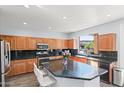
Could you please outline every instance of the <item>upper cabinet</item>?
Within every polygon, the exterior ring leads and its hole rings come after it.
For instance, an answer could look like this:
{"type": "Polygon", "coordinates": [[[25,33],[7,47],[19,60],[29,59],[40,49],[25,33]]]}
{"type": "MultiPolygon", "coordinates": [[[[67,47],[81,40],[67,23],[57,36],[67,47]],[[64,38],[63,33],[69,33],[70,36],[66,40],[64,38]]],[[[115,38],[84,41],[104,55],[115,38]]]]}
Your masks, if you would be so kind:
{"type": "Polygon", "coordinates": [[[68,47],[69,49],[73,49],[74,47],[74,41],[75,40],[72,39],[68,40],[68,47]]]}
{"type": "Polygon", "coordinates": [[[94,53],[97,54],[98,54],[99,44],[99,35],[98,34],[94,34],[94,53]]]}
{"type": "Polygon", "coordinates": [[[14,37],[16,38],[15,41],[15,47],[16,45],[15,49],[18,50],[27,50],[28,49],[27,42],[27,38],[26,37],[16,36],[18,37],[14,37]]]}
{"type": "Polygon", "coordinates": [[[65,40],[63,41],[64,49],[67,49],[69,44],[68,45],[68,40],[65,40]]]}
{"type": "Polygon", "coordinates": [[[74,40],[73,39],[67,40],[62,39],[58,39],[44,38],[38,38],[28,37],[18,36],[14,36],[2,35],[1,34],[0,39],[2,39],[10,43],[11,49],[12,50],[36,50],[37,44],[37,43],[41,43],[48,44],[48,48],[51,49],[69,49],[67,48],[72,49],[73,48],[74,40]]]}
{"type": "Polygon", "coordinates": [[[37,43],[43,43],[43,39],[41,38],[37,38],[36,44],[37,43]]]}
{"type": "Polygon", "coordinates": [[[115,51],[116,49],[116,34],[112,33],[109,34],[99,35],[99,51],[115,51]]]}
{"type": "Polygon", "coordinates": [[[15,50],[15,37],[13,36],[1,35],[1,39],[6,41],[10,43],[10,46],[11,50],[15,50]]]}
{"type": "Polygon", "coordinates": [[[63,47],[63,43],[61,39],[57,39],[56,42],[56,46],[57,44],[56,49],[62,49],[63,47]]]}
{"type": "Polygon", "coordinates": [[[37,42],[36,38],[34,38],[28,37],[27,40],[27,49],[30,50],[36,50],[36,42],[37,44],[36,40],[37,42]]]}

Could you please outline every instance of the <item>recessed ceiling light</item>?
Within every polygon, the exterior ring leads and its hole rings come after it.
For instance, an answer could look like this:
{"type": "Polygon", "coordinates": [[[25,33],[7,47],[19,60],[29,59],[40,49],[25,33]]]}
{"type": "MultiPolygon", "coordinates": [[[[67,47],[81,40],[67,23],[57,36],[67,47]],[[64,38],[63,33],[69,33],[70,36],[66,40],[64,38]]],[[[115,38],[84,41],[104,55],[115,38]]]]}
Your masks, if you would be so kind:
{"type": "Polygon", "coordinates": [[[64,19],[67,19],[67,17],[65,16],[61,17],[64,19]]]}
{"type": "Polygon", "coordinates": [[[30,8],[29,5],[24,5],[25,8],[30,8]]]}
{"type": "Polygon", "coordinates": [[[53,27],[49,27],[47,28],[51,30],[52,28],[53,27]]]}
{"type": "Polygon", "coordinates": [[[23,24],[26,25],[28,23],[24,22],[23,24]]]}
{"type": "Polygon", "coordinates": [[[107,16],[110,17],[112,15],[108,14],[107,16]]]}

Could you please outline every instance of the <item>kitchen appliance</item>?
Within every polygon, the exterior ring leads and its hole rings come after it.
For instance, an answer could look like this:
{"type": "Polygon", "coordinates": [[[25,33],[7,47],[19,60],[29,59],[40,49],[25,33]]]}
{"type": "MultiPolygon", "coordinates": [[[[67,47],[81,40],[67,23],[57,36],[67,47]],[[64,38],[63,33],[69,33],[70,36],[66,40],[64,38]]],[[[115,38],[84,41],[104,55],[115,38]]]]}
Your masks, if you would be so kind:
{"type": "Polygon", "coordinates": [[[118,68],[114,68],[113,71],[113,84],[120,86],[124,86],[124,69],[118,68]]]}
{"type": "Polygon", "coordinates": [[[49,62],[50,61],[49,57],[41,57],[43,58],[38,58],[38,68],[42,68],[42,64],[45,64],[49,62]]]}
{"type": "Polygon", "coordinates": [[[100,68],[106,69],[108,72],[107,73],[100,76],[100,80],[106,83],[112,83],[112,79],[113,75],[112,69],[113,69],[111,65],[116,63],[117,61],[117,51],[99,51],[99,56],[95,58],[98,58],[100,62],[99,63],[100,68]]]}
{"type": "Polygon", "coordinates": [[[4,87],[6,85],[6,81],[5,76],[9,73],[11,68],[10,65],[10,44],[7,42],[3,40],[0,40],[0,86],[4,87]]]}
{"type": "Polygon", "coordinates": [[[99,67],[107,70],[108,72],[100,76],[100,78],[103,82],[110,83],[109,80],[109,76],[110,72],[109,71],[110,63],[99,62],[99,67]]]}
{"type": "Polygon", "coordinates": [[[38,43],[37,44],[37,50],[48,50],[48,44],[38,43]]]}

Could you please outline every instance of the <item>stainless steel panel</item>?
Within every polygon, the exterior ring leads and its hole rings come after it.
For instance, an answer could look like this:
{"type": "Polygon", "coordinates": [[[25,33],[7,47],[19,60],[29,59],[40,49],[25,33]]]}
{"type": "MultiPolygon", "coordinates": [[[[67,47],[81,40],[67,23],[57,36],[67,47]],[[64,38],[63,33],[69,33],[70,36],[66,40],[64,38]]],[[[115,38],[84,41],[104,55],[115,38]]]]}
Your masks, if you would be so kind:
{"type": "Polygon", "coordinates": [[[10,68],[10,47],[9,43],[8,43],[4,41],[0,41],[1,54],[0,52],[1,56],[1,61],[0,59],[1,63],[0,61],[1,65],[1,80],[2,78],[1,82],[3,87],[5,86],[5,76],[8,72],[9,74],[10,68]]]}
{"type": "Polygon", "coordinates": [[[124,69],[116,68],[115,67],[113,71],[114,75],[114,78],[113,83],[116,85],[120,86],[124,86],[124,69]]]}

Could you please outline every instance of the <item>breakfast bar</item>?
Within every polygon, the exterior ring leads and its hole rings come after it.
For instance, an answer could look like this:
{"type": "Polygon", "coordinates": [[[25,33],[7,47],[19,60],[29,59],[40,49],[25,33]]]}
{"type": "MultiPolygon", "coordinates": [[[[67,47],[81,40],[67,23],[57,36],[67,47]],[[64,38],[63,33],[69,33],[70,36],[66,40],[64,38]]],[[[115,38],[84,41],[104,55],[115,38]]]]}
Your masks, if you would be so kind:
{"type": "Polygon", "coordinates": [[[108,72],[107,71],[107,70],[101,68],[95,67],[91,65],[90,64],[89,62],[85,63],[82,63],[71,60],[68,60],[67,64],[65,65],[63,64],[63,60],[61,59],[59,60],[54,60],[47,62],[49,63],[42,64],[45,68],[46,70],[47,68],[48,73],[54,77],[57,81],[57,84],[54,86],[59,87],[99,87],[100,85],[100,75],[102,75],[108,72]]]}

